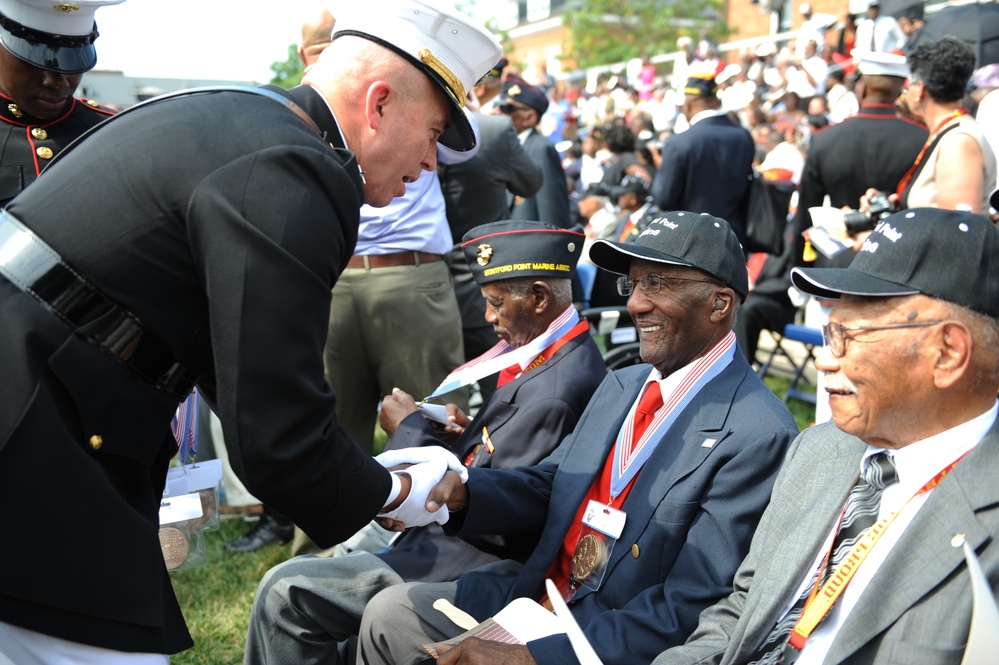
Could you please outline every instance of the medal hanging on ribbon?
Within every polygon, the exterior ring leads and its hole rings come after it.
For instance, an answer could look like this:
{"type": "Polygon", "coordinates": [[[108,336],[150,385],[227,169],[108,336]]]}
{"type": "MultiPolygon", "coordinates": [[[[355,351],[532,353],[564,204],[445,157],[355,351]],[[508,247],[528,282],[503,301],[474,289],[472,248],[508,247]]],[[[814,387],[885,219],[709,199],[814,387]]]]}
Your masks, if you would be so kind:
{"type": "Polygon", "coordinates": [[[179,448],[180,461],[183,466],[194,462],[197,456],[198,448],[198,425],[200,406],[196,388],[179,406],[171,424],[172,431],[179,448]]]}
{"type": "Polygon", "coordinates": [[[571,558],[569,587],[570,593],[574,593],[577,586],[581,585],[595,591],[599,589],[606,572],[612,551],[624,528],[627,515],[622,511],[606,506],[599,502],[590,500],[584,515],[582,528],[571,558]]]}

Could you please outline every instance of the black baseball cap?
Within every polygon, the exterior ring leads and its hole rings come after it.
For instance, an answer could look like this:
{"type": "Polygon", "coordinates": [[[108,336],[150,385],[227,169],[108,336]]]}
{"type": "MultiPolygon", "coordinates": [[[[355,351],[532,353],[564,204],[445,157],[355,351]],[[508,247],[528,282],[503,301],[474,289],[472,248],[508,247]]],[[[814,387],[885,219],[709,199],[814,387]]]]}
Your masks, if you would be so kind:
{"type": "Polygon", "coordinates": [[[999,229],[985,216],[963,211],[942,210],[934,208],[917,208],[898,212],[879,222],[848,268],[794,268],[791,272],[791,283],[799,290],[822,299],[838,299],[842,294],[873,297],[888,297],[922,294],[950,302],[999,319],[999,237],[999,229]]]}
{"type": "Polygon", "coordinates": [[[602,239],[595,241],[589,248],[590,259],[599,267],[617,274],[628,274],[632,260],[636,258],[659,263],[697,268],[717,278],[735,291],[745,300],[748,293],[748,276],[744,252],[731,226],[724,220],[706,213],[700,214],[684,211],[672,211],[654,220],[635,240],[626,244],[602,239]]]}
{"type": "Polygon", "coordinates": [[[639,176],[635,175],[626,175],[618,186],[611,187],[610,192],[612,197],[616,199],[627,193],[632,193],[637,195],[642,199],[646,198],[649,194],[650,190],[650,185],[646,180],[639,176]]]}

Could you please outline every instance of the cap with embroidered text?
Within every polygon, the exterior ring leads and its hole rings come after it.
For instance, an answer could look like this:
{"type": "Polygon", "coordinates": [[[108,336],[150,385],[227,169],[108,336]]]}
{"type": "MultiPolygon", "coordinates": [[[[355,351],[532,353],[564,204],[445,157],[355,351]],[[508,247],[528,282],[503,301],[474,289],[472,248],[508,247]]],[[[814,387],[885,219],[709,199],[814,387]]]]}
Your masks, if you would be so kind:
{"type": "Polygon", "coordinates": [[[93,44],[99,35],[94,18],[96,10],[102,6],[118,4],[125,0],[79,0],[63,3],[46,0],[0,0],[0,40],[7,51],[19,59],[39,68],[65,74],[74,74],[88,71],[96,65],[96,51],[93,44]]]}
{"type": "Polygon", "coordinates": [[[872,76],[876,75],[906,78],[910,77],[910,72],[905,55],[887,52],[863,52],[856,60],[857,69],[861,75],[872,76]]]}
{"type": "Polygon", "coordinates": [[[992,317],[999,317],[999,249],[999,229],[986,217],[968,212],[927,208],[916,208],[898,212],[879,222],[848,267],[816,269],[793,268],[791,274],[792,284],[799,290],[822,299],[838,299],[842,294],[870,297],[889,297],[922,294],[957,304],[992,317]]]}
{"type": "Polygon", "coordinates": [[[331,39],[347,36],[359,36],[373,41],[402,55],[423,72],[443,90],[452,107],[451,123],[438,140],[444,146],[461,151],[475,147],[474,133],[463,111],[466,95],[497,63],[502,53],[502,48],[490,32],[453,8],[423,0],[379,0],[378,4],[339,1],[329,3],[330,12],[337,18],[331,39]]]}
{"type": "Polygon", "coordinates": [[[530,221],[501,221],[478,226],[470,230],[464,235],[461,245],[465,258],[477,284],[481,285],[502,280],[524,277],[539,277],[570,278],[580,257],[585,236],[579,229],[565,229],[546,223],[530,221]]]}
{"type": "Polygon", "coordinates": [[[735,291],[745,300],[748,293],[748,277],[743,250],[731,226],[724,220],[710,215],[681,211],[671,211],[652,221],[636,239],[626,244],[598,238],[589,248],[590,259],[599,267],[618,274],[628,274],[633,258],[659,263],[697,268],[717,278],[735,291]]]}

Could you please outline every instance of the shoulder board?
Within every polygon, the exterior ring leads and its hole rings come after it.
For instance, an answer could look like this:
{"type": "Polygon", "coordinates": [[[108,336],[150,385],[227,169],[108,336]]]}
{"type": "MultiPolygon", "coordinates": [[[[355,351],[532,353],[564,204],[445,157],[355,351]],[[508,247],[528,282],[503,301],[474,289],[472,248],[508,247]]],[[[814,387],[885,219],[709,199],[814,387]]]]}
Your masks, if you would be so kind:
{"type": "Polygon", "coordinates": [[[114,115],[120,112],[119,110],[111,107],[102,105],[95,101],[85,98],[81,98],[77,101],[81,102],[81,106],[102,114],[109,115],[114,115]]]}

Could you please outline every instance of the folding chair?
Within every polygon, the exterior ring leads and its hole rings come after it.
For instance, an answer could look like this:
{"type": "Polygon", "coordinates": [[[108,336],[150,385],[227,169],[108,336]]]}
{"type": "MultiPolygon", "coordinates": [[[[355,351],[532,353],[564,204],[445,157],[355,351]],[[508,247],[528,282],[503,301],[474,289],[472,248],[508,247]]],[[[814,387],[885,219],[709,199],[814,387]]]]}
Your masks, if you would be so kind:
{"type": "Polygon", "coordinates": [[[775,342],[774,348],[758,371],[758,375],[762,378],[766,376],[776,356],[783,356],[792,367],[793,374],[788,389],[782,400],[786,404],[790,398],[794,398],[815,404],[816,400],[815,394],[798,388],[800,382],[809,382],[805,374],[809,363],[815,363],[814,348],[823,344],[822,333],[820,329],[796,324],[787,324],[781,334],[771,332],[775,342]],[[783,345],[785,341],[793,341],[801,344],[805,351],[805,356],[798,363],[783,345]]]}

